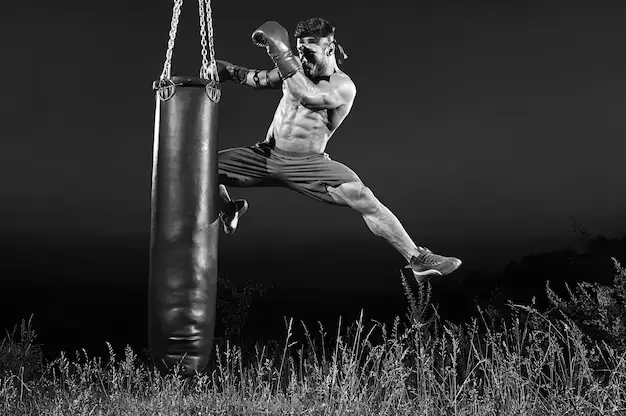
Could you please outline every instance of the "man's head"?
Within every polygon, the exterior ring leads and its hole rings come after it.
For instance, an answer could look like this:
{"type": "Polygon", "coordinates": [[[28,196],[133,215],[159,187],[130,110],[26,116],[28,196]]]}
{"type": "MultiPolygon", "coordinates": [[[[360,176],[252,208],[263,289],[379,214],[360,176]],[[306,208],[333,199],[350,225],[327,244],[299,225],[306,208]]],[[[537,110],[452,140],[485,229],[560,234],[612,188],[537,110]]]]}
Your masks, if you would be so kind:
{"type": "Polygon", "coordinates": [[[335,68],[338,62],[342,63],[343,59],[347,58],[340,47],[334,39],[335,29],[328,21],[322,18],[311,18],[307,20],[299,22],[294,33],[297,43],[297,50],[305,72],[309,76],[313,77],[327,74],[335,68]],[[335,53],[338,46],[340,50],[339,62],[337,61],[335,53]]]}

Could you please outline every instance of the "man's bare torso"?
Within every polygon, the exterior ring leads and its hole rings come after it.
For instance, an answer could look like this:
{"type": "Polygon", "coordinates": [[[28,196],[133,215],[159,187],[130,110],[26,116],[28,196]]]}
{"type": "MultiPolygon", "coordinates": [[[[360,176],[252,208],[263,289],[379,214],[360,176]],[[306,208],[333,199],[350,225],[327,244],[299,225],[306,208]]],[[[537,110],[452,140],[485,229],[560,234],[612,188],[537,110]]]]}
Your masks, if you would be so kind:
{"type": "MultiPolygon", "coordinates": [[[[303,106],[290,92],[284,83],[282,89],[283,95],[276,110],[271,124],[267,132],[266,141],[271,142],[277,147],[288,151],[308,153],[310,152],[323,153],[330,138],[349,113],[353,104],[353,100],[335,109],[312,110],[303,106]]],[[[342,73],[338,72],[330,76],[346,76],[342,73]]],[[[322,79],[318,83],[329,83],[322,79]]]]}

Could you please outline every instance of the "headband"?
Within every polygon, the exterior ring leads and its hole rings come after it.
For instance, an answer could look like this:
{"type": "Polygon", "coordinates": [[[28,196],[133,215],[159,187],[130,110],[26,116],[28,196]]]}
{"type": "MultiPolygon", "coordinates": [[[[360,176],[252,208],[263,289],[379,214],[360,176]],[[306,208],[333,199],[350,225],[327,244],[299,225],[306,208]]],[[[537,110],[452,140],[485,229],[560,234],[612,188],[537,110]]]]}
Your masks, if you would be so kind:
{"type": "Polygon", "coordinates": [[[325,37],[310,37],[300,38],[300,41],[305,44],[317,44],[323,40],[328,40],[329,43],[333,43],[339,51],[340,55],[338,57],[338,63],[342,63],[349,58],[344,49],[334,38],[334,35],[332,34],[325,37]]]}

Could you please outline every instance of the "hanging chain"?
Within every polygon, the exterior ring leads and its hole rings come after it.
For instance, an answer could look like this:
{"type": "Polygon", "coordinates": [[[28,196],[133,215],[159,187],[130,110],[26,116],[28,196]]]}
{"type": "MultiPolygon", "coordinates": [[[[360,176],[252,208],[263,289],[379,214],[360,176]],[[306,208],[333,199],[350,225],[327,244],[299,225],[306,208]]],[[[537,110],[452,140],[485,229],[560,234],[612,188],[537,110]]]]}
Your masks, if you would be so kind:
{"type": "MultiPolygon", "coordinates": [[[[214,41],[214,37],[212,15],[211,0],[199,0],[200,3],[204,2],[206,9],[206,27],[207,31],[204,30],[204,26],[201,21],[201,32],[204,40],[204,36],[208,36],[209,58],[210,62],[207,62],[206,55],[206,42],[203,43],[202,56],[203,54],[203,65],[202,72],[204,78],[210,78],[219,84],[219,78],[215,58],[214,41]]],[[[200,15],[203,15],[202,11],[200,15]]]]}
{"type": "Polygon", "coordinates": [[[171,65],[172,57],[180,14],[183,0],[175,0],[174,4],[170,31],[169,36],[168,46],[166,54],[166,58],[162,73],[160,79],[163,80],[167,78],[169,79],[171,74],[171,65]]]}
{"type": "Polygon", "coordinates": [[[207,58],[207,41],[206,39],[207,35],[206,31],[205,14],[204,0],[198,0],[199,9],[200,25],[201,50],[202,56],[202,65],[200,71],[200,78],[207,78],[208,61],[207,58]]]}
{"type": "MultiPolygon", "coordinates": [[[[199,4],[200,25],[200,29],[202,53],[202,66],[200,72],[200,78],[210,79],[219,83],[217,67],[215,59],[213,23],[212,16],[211,0],[198,0],[199,4]],[[207,45],[209,50],[208,55],[209,59],[207,59],[207,45]]],[[[172,18],[165,63],[161,75],[160,79],[163,80],[171,77],[171,65],[173,52],[183,0],[175,0],[174,2],[172,18]]]]}

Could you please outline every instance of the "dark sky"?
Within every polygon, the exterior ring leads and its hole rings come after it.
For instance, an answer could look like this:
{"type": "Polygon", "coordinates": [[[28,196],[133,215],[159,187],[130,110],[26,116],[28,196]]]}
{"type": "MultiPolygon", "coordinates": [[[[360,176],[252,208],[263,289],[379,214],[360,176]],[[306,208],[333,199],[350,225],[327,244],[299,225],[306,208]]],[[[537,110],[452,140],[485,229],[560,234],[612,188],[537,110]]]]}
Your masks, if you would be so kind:
{"type": "MultiPolygon", "coordinates": [[[[249,40],[252,31],[266,20],[277,20],[292,33],[298,20],[314,16],[325,17],[337,26],[337,38],[350,57],[344,68],[358,86],[354,109],[326,148],[331,157],[350,166],[403,223],[417,244],[464,260],[464,269],[494,270],[528,253],[563,248],[573,240],[572,216],[592,230],[613,237],[626,231],[625,159],[626,59],[624,52],[626,5],[620,2],[589,2],[584,6],[564,1],[454,2],[386,1],[382,3],[351,0],[321,3],[276,1],[216,2],[213,7],[216,57],[254,68],[269,68],[271,60],[249,40]]],[[[35,260],[53,246],[66,245],[64,263],[93,254],[103,240],[114,246],[148,247],[154,104],[151,82],[160,75],[165,55],[172,5],[171,1],[43,2],[36,0],[2,14],[2,150],[0,154],[0,237],[4,244],[17,244],[35,260]]],[[[403,263],[402,257],[368,230],[359,215],[347,208],[326,205],[284,189],[231,189],[233,198],[246,197],[251,206],[234,237],[221,237],[221,273],[276,283],[284,287],[315,287],[387,290],[403,263]]],[[[219,109],[219,147],[245,146],[262,139],[280,97],[280,91],[257,91],[226,83],[219,109]]],[[[201,64],[197,3],[186,2],[173,59],[173,74],[196,76],[201,64]]],[[[120,272],[109,278],[124,281],[142,280],[144,276],[124,274],[124,265],[101,253],[120,272]]],[[[4,263],[5,272],[14,265],[8,257],[4,263]]]]}

